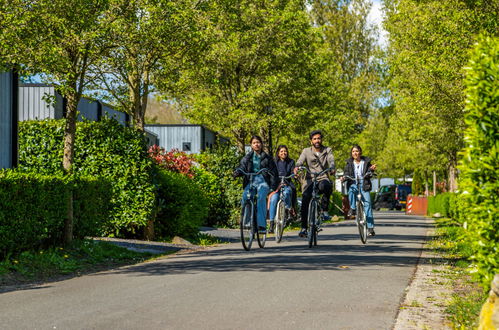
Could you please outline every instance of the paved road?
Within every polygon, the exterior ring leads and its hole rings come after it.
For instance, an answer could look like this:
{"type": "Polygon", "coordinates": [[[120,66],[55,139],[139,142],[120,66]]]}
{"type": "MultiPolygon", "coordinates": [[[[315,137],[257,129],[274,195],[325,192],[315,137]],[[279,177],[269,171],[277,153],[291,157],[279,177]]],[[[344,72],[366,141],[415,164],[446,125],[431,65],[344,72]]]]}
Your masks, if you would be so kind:
{"type": "Polygon", "coordinates": [[[269,240],[265,249],[256,248],[249,252],[243,251],[240,243],[228,244],[196,252],[181,254],[142,264],[46,284],[30,289],[0,294],[0,328],[7,329],[274,329],[392,329],[400,301],[414,271],[429,224],[422,218],[405,216],[398,212],[375,213],[377,220],[376,237],[369,240],[367,245],[362,245],[352,221],[327,226],[319,237],[319,247],[308,249],[306,241],[297,237],[295,232],[288,232],[281,245],[269,240]]]}

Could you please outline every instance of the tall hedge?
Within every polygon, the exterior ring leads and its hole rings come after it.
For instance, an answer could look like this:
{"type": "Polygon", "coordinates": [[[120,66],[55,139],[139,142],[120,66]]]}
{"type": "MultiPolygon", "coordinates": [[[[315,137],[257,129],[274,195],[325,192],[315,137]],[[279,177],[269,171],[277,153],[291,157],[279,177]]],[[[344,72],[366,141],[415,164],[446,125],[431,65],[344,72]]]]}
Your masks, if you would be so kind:
{"type": "Polygon", "coordinates": [[[465,111],[465,120],[467,127],[465,131],[465,138],[466,146],[462,155],[460,183],[461,199],[464,205],[462,211],[461,218],[467,229],[468,238],[473,247],[473,258],[479,275],[485,285],[489,285],[495,273],[499,273],[499,219],[498,215],[499,195],[499,38],[481,37],[472,55],[466,78],[466,91],[467,101],[465,111]]]}
{"type": "MultiPolygon", "coordinates": [[[[142,134],[134,129],[122,126],[115,120],[105,118],[98,122],[79,122],[77,126],[75,146],[74,174],[78,176],[91,176],[98,177],[108,180],[111,184],[111,211],[108,219],[102,219],[108,225],[104,228],[101,235],[131,236],[139,234],[150,218],[155,207],[155,190],[151,176],[152,163],[147,154],[144,138],[142,134]]],[[[19,169],[23,171],[54,175],[63,174],[62,163],[64,120],[22,121],[19,126],[19,169]]]]}
{"type": "Polygon", "coordinates": [[[71,190],[75,192],[74,197],[75,214],[74,225],[74,235],[80,238],[90,235],[96,235],[103,225],[102,219],[107,217],[109,210],[110,183],[95,178],[50,176],[33,173],[22,173],[11,170],[2,170],[0,174],[0,257],[42,247],[55,246],[62,243],[64,220],[67,214],[67,201],[71,190]]]}

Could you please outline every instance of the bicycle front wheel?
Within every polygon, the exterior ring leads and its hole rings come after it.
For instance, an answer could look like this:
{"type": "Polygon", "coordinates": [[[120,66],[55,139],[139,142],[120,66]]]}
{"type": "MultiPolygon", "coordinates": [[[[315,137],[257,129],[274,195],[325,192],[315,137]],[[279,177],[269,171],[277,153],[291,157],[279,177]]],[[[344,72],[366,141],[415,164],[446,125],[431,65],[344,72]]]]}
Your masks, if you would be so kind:
{"type": "Polygon", "coordinates": [[[277,209],[275,223],[275,231],[276,243],[280,243],[282,239],[283,235],[283,231],[285,226],[286,215],[286,211],[284,203],[280,200],[277,205],[277,209]]]}
{"type": "Polygon", "coordinates": [[[363,244],[366,244],[367,240],[367,223],[363,205],[359,202],[357,202],[357,208],[356,221],[358,228],[361,240],[363,244]]]}
{"type": "Polygon", "coordinates": [[[243,207],[242,210],[240,224],[241,243],[242,243],[243,247],[246,251],[250,251],[254,236],[253,216],[252,212],[253,210],[251,202],[246,202],[243,207]]]}
{"type": "Polygon", "coordinates": [[[308,246],[310,249],[313,245],[317,245],[317,231],[316,227],[317,213],[317,202],[314,200],[312,200],[309,205],[308,216],[308,246]]]}

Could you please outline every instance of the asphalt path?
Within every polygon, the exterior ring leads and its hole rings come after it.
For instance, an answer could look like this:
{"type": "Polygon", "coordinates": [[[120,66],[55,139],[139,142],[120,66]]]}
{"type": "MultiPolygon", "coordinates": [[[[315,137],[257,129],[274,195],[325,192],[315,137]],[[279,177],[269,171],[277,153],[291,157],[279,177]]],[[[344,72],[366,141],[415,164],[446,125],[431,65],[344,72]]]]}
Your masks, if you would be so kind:
{"type": "Polygon", "coordinates": [[[256,243],[250,252],[243,251],[240,243],[227,244],[187,253],[183,253],[132,266],[39,285],[25,290],[13,290],[0,294],[0,329],[7,329],[392,329],[398,310],[419,258],[426,234],[431,224],[421,217],[407,216],[400,212],[375,212],[376,224],[376,236],[369,239],[365,246],[361,243],[353,220],[327,225],[319,235],[317,247],[308,248],[306,240],[298,237],[296,232],[286,232],[283,241],[278,245],[271,236],[263,250],[256,243]]]}

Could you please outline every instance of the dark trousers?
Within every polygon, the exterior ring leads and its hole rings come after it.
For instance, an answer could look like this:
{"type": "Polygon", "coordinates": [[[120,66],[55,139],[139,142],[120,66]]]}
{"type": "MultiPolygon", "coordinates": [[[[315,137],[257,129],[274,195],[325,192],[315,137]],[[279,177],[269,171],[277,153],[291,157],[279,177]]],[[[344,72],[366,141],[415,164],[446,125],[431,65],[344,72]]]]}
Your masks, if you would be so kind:
{"type": "MultiPolygon", "coordinates": [[[[302,194],[301,216],[302,228],[307,228],[308,220],[308,214],[309,204],[312,198],[313,184],[311,184],[302,194]]],[[[332,191],[332,186],[329,180],[323,180],[318,183],[318,189],[320,194],[322,194],[321,201],[321,206],[323,211],[328,211],[329,206],[329,202],[332,191]]]]}

